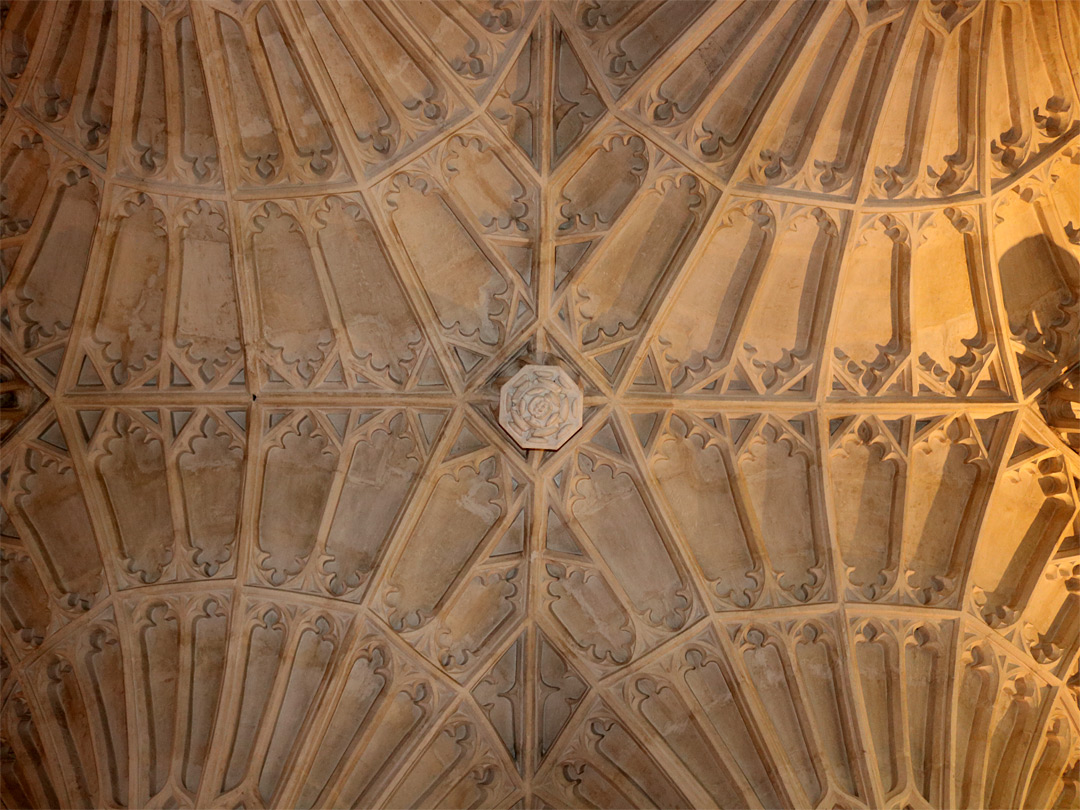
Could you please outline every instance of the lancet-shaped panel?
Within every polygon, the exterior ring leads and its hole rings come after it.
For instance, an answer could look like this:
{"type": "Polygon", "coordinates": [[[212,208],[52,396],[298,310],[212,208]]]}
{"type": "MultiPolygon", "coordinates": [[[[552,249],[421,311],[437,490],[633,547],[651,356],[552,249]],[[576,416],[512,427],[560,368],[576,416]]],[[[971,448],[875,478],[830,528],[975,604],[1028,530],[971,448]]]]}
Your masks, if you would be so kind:
{"type": "Polygon", "coordinates": [[[1080,121],[1077,117],[1078,98],[1075,81],[1069,81],[1070,73],[1075,77],[1075,65],[1071,67],[1065,28],[1074,23],[1069,14],[1059,14],[1057,9],[1011,2],[1001,4],[993,9],[993,27],[989,45],[991,56],[986,92],[991,156],[990,171],[995,181],[1006,180],[1080,132],[1080,121]]]}
{"type": "Polygon", "coordinates": [[[207,41],[212,43],[229,81],[215,87],[242,186],[257,188],[269,185],[342,182],[350,177],[325,105],[316,92],[307,67],[302,61],[295,37],[281,11],[271,2],[224,10],[207,10],[207,41]]]}
{"type": "Polygon", "coordinates": [[[102,183],[86,167],[65,159],[53,159],[47,177],[27,177],[25,182],[44,185],[37,211],[13,261],[6,253],[3,260],[6,276],[2,296],[9,323],[4,325],[12,336],[18,352],[35,361],[34,365],[49,381],[55,381],[67,346],[89,261],[91,245],[97,228],[102,183]]]}
{"type": "Polygon", "coordinates": [[[82,632],[51,648],[47,655],[37,658],[26,676],[38,696],[48,724],[43,733],[48,735],[50,750],[60,753],[54,767],[60,772],[72,806],[120,808],[127,807],[132,798],[129,793],[128,725],[131,720],[127,704],[125,668],[114,608],[110,607],[87,625],[82,632]]]}
{"type": "Polygon", "coordinates": [[[483,0],[468,4],[436,1],[430,3],[403,5],[398,8],[419,33],[430,42],[431,52],[435,53],[475,97],[480,98],[489,90],[494,79],[500,74],[536,7],[525,0],[483,0]]]}
{"type": "Polygon", "coordinates": [[[752,438],[747,437],[738,456],[737,465],[742,474],[770,568],[774,572],[770,588],[779,600],[806,602],[821,598],[827,591],[828,557],[821,528],[821,496],[818,479],[811,472],[816,463],[814,450],[792,427],[763,416],[752,438]]]}
{"type": "Polygon", "coordinates": [[[321,686],[328,682],[351,621],[343,614],[290,605],[271,605],[249,597],[236,617],[232,636],[234,649],[225,678],[225,689],[241,696],[237,702],[221,709],[214,744],[223,745],[204,778],[214,780],[213,795],[229,797],[224,801],[271,803],[284,791],[283,779],[318,711],[321,686]]]}
{"type": "Polygon", "coordinates": [[[1025,393],[1030,393],[1053,378],[1062,364],[1076,354],[1076,329],[1080,308],[1080,252],[1077,246],[1076,226],[1080,224],[1080,213],[1067,189],[1075,187],[1077,181],[1076,150],[1071,146],[1046,167],[1042,167],[998,197],[993,206],[993,234],[997,270],[1008,320],[1008,335],[1016,353],[1025,393]]]}
{"type": "Polygon", "coordinates": [[[230,594],[215,591],[198,594],[176,594],[140,602],[130,601],[126,606],[137,637],[133,680],[141,700],[136,709],[139,737],[148,743],[137,752],[146,777],[142,780],[143,796],[135,800],[142,804],[169,799],[193,807],[206,768],[211,736],[219,708],[228,641],[230,594]]]}
{"type": "Polygon", "coordinates": [[[579,1],[573,4],[573,21],[576,28],[588,45],[588,52],[612,95],[618,99],[664,50],[679,38],[707,9],[703,4],[687,4],[665,0],[649,0],[634,8],[622,3],[599,4],[579,1]]]}
{"type": "Polygon", "coordinates": [[[977,110],[984,79],[977,55],[985,45],[982,41],[987,4],[922,5],[914,12],[903,50],[898,59],[887,103],[883,108],[878,125],[868,195],[874,198],[887,199],[908,198],[939,199],[977,190],[977,110]]]}
{"type": "Polygon", "coordinates": [[[5,623],[20,646],[32,650],[70,619],[80,616],[100,601],[108,590],[107,579],[87,505],[84,484],[77,472],[55,413],[49,408],[27,425],[35,429],[22,435],[24,440],[5,443],[3,472],[6,483],[3,502],[6,516],[3,538],[5,578],[4,597],[5,623]],[[32,438],[35,434],[53,439],[49,442],[32,438]]]}
{"type": "Polygon", "coordinates": [[[176,184],[220,187],[222,183],[219,148],[207,92],[206,61],[200,51],[188,2],[180,2],[164,7],[160,4],[127,4],[121,7],[133,36],[131,46],[127,49],[129,70],[120,89],[123,108],[127,114],[120,118],[122,167],[118,171],[136,178],[176,184]]]}
{"type": "Polygon", "coordinates": [[[876,130],[875,122],[888,86],[889,69],[904,35],[906,18],[914,13],[914,7],[897,1],[874,5],[847,3],[828,23],[813,60],[800,75],[798,84],[790,91],[798,94],[783,105],[777,105],[762,123],[759,141],[760,150],[748,166],[749,179],[757,185],[833,194],[847,198],[856,196],[863,166],[876,130]]]}
{"type": "Polygon", "coordinates": [[[300,10],[327,78],[345,111],[351,133],[342,132],[342,137],[353,137],[365,163],[364,170],[370,173],[412,146],[426,141],[448,124],[461,119],[466,108],[445,76],[430,64],[418,44],[387,9],[376,4],[323,2],[301,3],[300,10]]]}
{"type": "Polygon", "coordinates": [[[61,775],[54,770],[58,766],[49,764],[49,760],[39,725],[40,721],[31,711],[24,687],[16,682],[0,711],[0,739],[7,750],[12,752],[10,764],[5,770],[1,794],[4,802],[13,806],[59,806],[66,792],[61,775]]]}
{"type": "Polygon", "coordinates": [[[713,591],[710,595],[717,607],[744,608],[751,606],[760,594],[764,572],[758,545],[749,526],[745,498],[738,480],[734,477],[731,450],[721,437],[690,416],[675,415],[656,443],[656,454],[650,461],[650,466],[696,562],[713,591]]]}
{"type": "Polygon", "coordinates": [[[829,470],[835,519],[837,548],[845,568],[847,598],[881,600],[893,596],[898,583],[908,465],[906,420],[878,420],[871,417],[854,417],[846,420],[835,419],[840,425],[830,441],[829,470]]]}
{"type": "Polygon", "coordinates": [[[563,744],[550,754],[541,774],[543,795],[554,806],[613,806],[639,808],[658,807],[687,808],[693,805],[635,735],[598,699],[578,710],[576,729],[563,735],[563,744]]]}
{"type": "Polygon", "coordinates": [[[234,572],[243,476],[243,460],[246,454],[245,412],[201,407],[188,409],[145,409],[121,408],[87,411],[95,420],[96,429],[80,447],[94,471],[93,492],[108,517],[103,530],[116,555],[113,563],[121,588],[151,583],[229,576],[234,572]]]}
{"type": "Polygon", "coordinates": [[[444,461],[432,478],[434,484],[425,495],[425,502],[399,556],[390,569],[380,598],[390,625],[397,631],[415,629],[427,624],[468,581],[467,573],[500,533],[499,529],[509,512],[507,501],[511,497],[502,460],[481,448],[475,452],[444,461]]]}
{"type": "Polygon", "coordinates": [[[94,254],[101,267],[88,294],[86,331],[80,333],[77,374],[69,386],[81,392],[121,389],[239,389],[237,377],[244,369],[227,213],[222,203],[145,193],[118,191],[109,202],[104,237],[94,254]]]}
{"type": "Polygon", "coordinates": [[[31,78],[29,90],[23,97],[22,109],[65,139],[78,152],[104,167],[110,139],[117,67],[117,36],[121,6],[116,0],[70,1],[53,8],[41,62],[31,78]]]}

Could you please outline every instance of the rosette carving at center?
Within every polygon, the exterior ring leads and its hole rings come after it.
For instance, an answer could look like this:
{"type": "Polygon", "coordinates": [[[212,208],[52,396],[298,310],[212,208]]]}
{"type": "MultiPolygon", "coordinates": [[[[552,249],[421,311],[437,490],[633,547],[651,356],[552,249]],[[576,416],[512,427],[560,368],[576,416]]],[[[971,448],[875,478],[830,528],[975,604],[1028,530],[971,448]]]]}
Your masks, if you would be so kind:
{"type": "Polygon", "coordinates": [[[501,391],[500,424],[522,448],[554,450],[562,446],[582,425],[582,393],[575,383],[561,368],[554,366],[532,365],[523,368],[505,383],[501,391]]]}

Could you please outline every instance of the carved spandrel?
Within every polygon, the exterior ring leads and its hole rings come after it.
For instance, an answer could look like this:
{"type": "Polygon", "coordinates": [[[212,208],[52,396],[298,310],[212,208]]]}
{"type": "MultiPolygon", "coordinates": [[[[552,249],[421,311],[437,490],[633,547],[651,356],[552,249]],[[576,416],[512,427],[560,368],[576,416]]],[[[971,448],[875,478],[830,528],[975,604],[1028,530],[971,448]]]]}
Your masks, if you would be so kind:
{"type": "Polygon", "coordinates": [[[550,162],[551,166],[557,165],[594,125],[604,112],[605,106],[589,74],[585,69],[574,47],[557,22],[553,26],[553,99],[549,125],[552,131],[550,162]]]}
{"type": "Polygon", "coordinates": [[[489,113],[534,166],[538,169],[542,156],[542,112],[541,105],[543,88],[542,75],[545,44],[541,31],[534,30],[501,84],[489,106],[489,113]]]}

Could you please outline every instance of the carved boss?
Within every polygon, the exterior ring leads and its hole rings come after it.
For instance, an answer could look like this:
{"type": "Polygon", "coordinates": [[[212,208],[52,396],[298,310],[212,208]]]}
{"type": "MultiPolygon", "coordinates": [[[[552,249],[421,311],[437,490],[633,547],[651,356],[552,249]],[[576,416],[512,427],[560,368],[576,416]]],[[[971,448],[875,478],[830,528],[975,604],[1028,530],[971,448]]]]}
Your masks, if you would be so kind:
{"type": "Polygon", "coordinates": [[[582,425],[582,395],[580,389],[563,370],[555,366],[530,365],[523,368],[502,386],[499,419],[501,425],[522,448],[554,450],[562,446],[582,425]]]}

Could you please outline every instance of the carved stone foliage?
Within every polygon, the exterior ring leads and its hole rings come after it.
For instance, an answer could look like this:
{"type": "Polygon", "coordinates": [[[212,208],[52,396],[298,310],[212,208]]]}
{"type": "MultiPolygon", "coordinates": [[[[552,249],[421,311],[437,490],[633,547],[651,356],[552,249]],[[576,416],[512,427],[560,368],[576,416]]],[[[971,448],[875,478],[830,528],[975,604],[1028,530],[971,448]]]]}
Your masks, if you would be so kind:
{"type": "Polygon", "coordinates": [[[757,808],[928,810],[932,808],[1075,808],[1080,796],[1080,467],[1076,369],[1080,320],[1080,3],[1019,0],[54,0],[3,0],[0,10],[0,801],[5,808],[757,808]]]}

